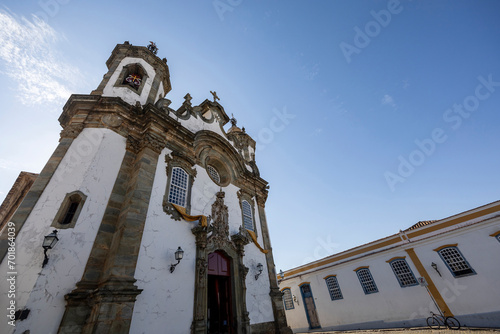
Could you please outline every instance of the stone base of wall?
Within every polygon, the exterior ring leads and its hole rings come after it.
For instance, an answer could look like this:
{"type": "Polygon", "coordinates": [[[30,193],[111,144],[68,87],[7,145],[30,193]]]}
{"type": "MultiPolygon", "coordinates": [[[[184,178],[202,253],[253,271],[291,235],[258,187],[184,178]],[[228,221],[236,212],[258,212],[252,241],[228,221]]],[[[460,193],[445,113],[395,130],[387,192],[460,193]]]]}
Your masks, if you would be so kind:
{"type": "Polygon", "coordinates": [[[251,327],[251,333],[254,334],[275,334],[276,332],[275,323],[273,322],[267,322],[263,323],[253,324],[249,327],[251,327]]]}

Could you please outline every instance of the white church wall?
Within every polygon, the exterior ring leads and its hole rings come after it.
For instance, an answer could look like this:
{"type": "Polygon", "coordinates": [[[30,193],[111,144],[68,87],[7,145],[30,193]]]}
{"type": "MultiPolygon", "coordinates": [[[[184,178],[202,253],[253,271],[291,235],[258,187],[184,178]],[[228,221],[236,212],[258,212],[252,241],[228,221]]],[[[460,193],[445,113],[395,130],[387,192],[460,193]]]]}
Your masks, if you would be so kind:
{"type": "MultiPolygon", "coordinates": [[[[247,293],[246,295],[247,309],[249,313],[250,324],[269,322],[274,320],[271,298],[269,294],[270,290],[270,286],[269,277],[265,254],[261,252],[252,240],[245,248],[244,265],[250,269],[246,278],[247,293]],[[257,270],[257,266],[260,262],[263,266],[263,270],[256,281],[255,277],[257,270]]],[[[262,229],[256,201],[254,197],[255,213],[255,224],[258,244],[262,247],[264,246],[262,235],[262,229]]],[[[240,226],[242,213],[238,204],[240,220],[240,226]]]]}
{"type": "MultiPolygon", "coordinates": [[[[165,331],[168,325],[168,333],[188,333],[193,319],[194,286],[196,250],[195,237],[190,230],[199,222],[175,221],[163,211],[163,201],[166,191],[168,179],[164,157],[172,152],[168,149],[164,149],[159,157],[146,221],[135,275],[137,288],[144,289],[137,298],[134,308],[130,333],[147,333],[165,331]],[[169,272],[170,264],[175,263],[174,254],[179,245],[184,251],[184,257],[173,273],[169,272]]],[[[251,324],[272,321],[274,320],[269,292],[269,281],[265,256],[252,242],[245,246],[244,264],[250,269],[246,279],[247,289],[247,307],[251,324]],[[258,280],[255,280],[255,268],[258,262],[263,263],[264,269],[258,280]]],[[[212,204],[216,201],[216,194],[221,188],[213,182],[204,168],[196,165],[197,173],[191,191],[191,215],[211,215],[212,204]]],[[[225,193],[224,202],[228,209],[230,235],[238,233],[242,222],[242,214],[237,193],[239,189],[232,184],[222,188],[225,193]]],[[[255,209],[258,242],[263,245],[262,233],[257,208],[255,209]]]]}
{"type": "Polygon", "coordinates": [[[156,332],[179,333],[188,333],[192,322],[193,314],[194,286],[196,249],[194,236],[190,231],[196,224],[182,220],[176,221],[167,216],[163,209],[163,199],[165,194],[167,182],[165,155],[171,153],[169,149],[164,149],[159,157],[149,206],[135,274],[137,288],[144,290],[138,296],[135,305],[130,329],[130,333],[152,333],[156,332]],[[174,254],[179,246],[184,250],[184,257],[172,274],[169,270],[171,264],[176,263],[174,254]]]}
{"type": "MultiPolygon", "coordinates": [[[[65,304],[64,295],[70,292],[82,275],[110,194],[125,152],[125,139],[110,130],[102,129],[84,129],[71,145],[16,239],[16,245],[23,245],[16,248],[16,269],[17,273],[16,292],[16,309],[27,308],[32,311],[26,320],[16,322],[16,334],[30,328],[32,332],[47,333],[55,333],[64,312],[65,304]],[[84,193],[87,197],[74,228],[58,229],[59,241],[55,248],[48,251],[49,263],[42,269],[43,256],[42,243],[43,237],[51,232],[54,228],[50,226],[66,195],[66,194],[78,190],[84,193]]],[[[5,323],[7,319],[3,316],[0,325],[6,333],[13,328],[5,323]]],[[[6,294],[0,294],[0,304],[7,305],[6,294]]],[[[7,261],[3,261],[0,268],[3,272],[7,272],[7,261]]],[[[7,291],[4,279],[0,283],[0,291],[7,291]]]]}
{"type": "Polygon", "coordinates": [[[124,101],[132,105],[135,105],[136,101],[140,101],[141,105],[145,105],[155,76],[155,71],[153,67],[144,60],[140,58],[126,57],[120,63],[115,72],[114,72],[103,90],[102,96],[117,96],[121,97],[124,101]],[[145,70],[148,76],[145,83],[140,96],[133,90],[127,87],[120,87],[114,86],[119,77],[122,71],[123,67],[132,64],[136,64],[136,63],[140,64],[145,70]]]}

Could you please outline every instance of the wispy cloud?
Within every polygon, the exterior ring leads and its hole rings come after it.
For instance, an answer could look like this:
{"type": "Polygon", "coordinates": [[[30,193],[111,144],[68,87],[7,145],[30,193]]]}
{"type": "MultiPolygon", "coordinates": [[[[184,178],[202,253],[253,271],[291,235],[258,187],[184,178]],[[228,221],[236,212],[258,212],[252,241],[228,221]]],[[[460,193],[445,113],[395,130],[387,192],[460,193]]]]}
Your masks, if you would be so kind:
{"type": "Polygon", "coordinates": [[[0,159],[0,169],[10,170],[14,170],[16,169],[15,166],[16,166],[15,162],[8,160],[4,159],[0,159]]]}
{"type": "Polygon", "coordinates": [[[382,98],[381,103],[384,105],[389,105],[395,108],[396,106],[396,104],[394,100],[390,95],[387,94],[382,98]]]}
{"type": "Polygon", "coordinates": [[[16,85],[16,95],[23,104],[31,105],[45,103],[63,103],[74,90],[70,88],[82,78],[79,70],[62,59],[55,50],[56,43],[62,39],[62,35],[56,32],[50,25],[34,16],[31,21],[23,17],[18,18],[0,10],[0,61],[3,62],[4,72],[16,85]]]}

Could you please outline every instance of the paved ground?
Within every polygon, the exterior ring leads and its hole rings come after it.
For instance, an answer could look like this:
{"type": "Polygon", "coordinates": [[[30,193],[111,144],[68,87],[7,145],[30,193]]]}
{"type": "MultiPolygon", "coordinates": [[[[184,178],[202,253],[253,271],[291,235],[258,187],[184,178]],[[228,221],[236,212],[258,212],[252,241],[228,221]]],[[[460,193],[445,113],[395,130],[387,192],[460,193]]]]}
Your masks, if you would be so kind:
{"type": "Polygon", "coordinates": [[[390,329],[361,330],[339,331],[312,331],[304,332],[302,333],[321,334],[338,334],[342,333],[363,334],[404,334],[470,334],[495,334],[500,333],[500,329],[471,328],[462,328],[459,330],[441,329],[443,330],[433,330],[429,328],[425,327],[418,327],[420,328],[390,329]]]}
{"type": "Polygon", "coordinates": [[[500,329],[476,328],[468,328],[466,327],[459,330],[442,329],[438,330],[433,330],[429,328],[425,327],[419,327],[417,328],[405,328],[383,329],[364,330],[334,331],[319,331],[313,330],[306,332],[302,332],[300,333],[321,334],[339,334],[343,333],[360,334],[470,334],[495,334],[500,333],[500,329]]]}

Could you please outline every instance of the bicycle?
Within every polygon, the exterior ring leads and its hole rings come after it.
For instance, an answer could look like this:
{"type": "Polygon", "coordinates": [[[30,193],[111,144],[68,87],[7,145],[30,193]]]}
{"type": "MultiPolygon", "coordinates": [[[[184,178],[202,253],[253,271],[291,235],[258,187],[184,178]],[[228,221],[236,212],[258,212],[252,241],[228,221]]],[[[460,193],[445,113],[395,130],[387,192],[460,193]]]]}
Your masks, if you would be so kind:
{"type": "Polygon", "coordinates": [[[460,329],[461,325],[459,321],[456,318],[452,317],[444,317],[443,315],[430,312],[431,316],[426,319],[428,326],[432,329],[440,329],[442,325],[443,327],[445,326],[450,329],[455,330],[456,330],[460,329]]]}

